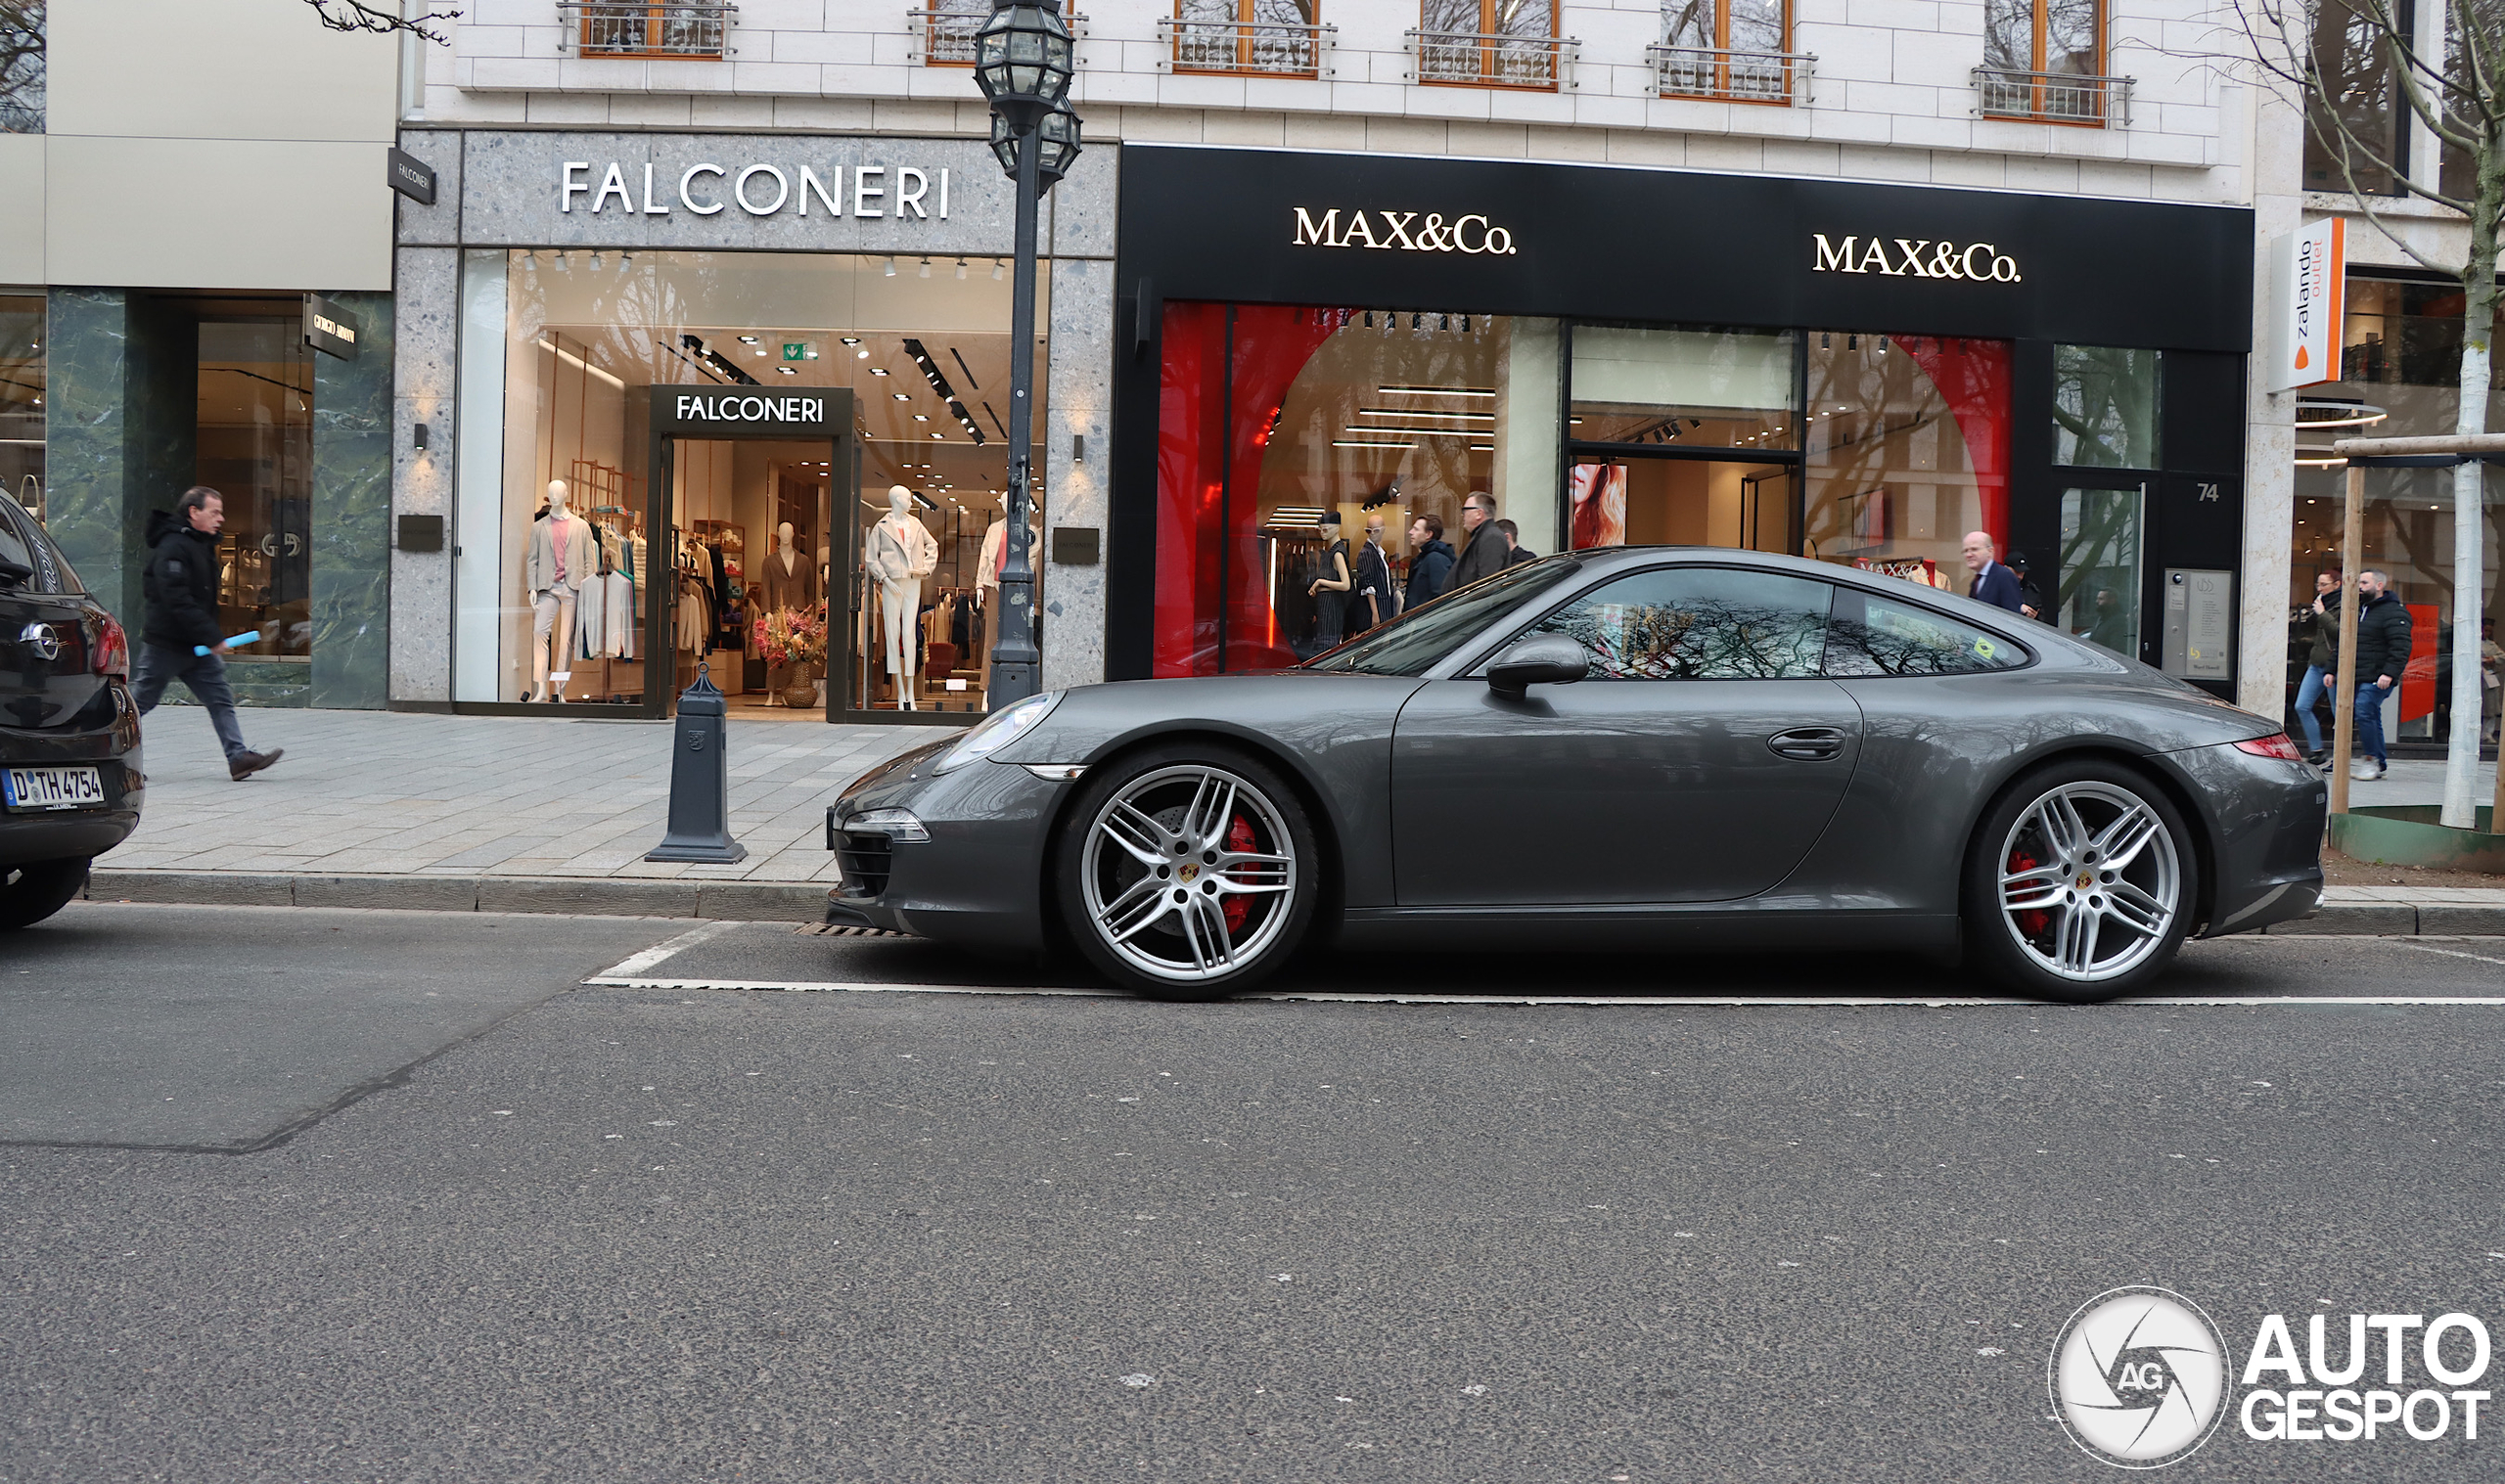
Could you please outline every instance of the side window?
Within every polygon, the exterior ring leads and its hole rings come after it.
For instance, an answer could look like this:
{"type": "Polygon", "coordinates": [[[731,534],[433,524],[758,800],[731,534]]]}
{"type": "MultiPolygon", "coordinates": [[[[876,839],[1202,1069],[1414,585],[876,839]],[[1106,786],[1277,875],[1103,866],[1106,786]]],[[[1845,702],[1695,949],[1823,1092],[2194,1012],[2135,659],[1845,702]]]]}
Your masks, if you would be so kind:
{"type": "Polygon", "coordinates": [[[1671,567],[1638,572],[1610,582],[1542,619],[1530,632],[1568,635],[1580,643],[1591,657],[1591,679],[1805,679],[1819,675],[1833,586],[1810,579],[1728,568],[1671,567]]]}
{"type": "Polygon", "coordinates": [[[2011,668],[2025,664],[2031,656],[2020,645],[1918,606],[1900,603],[1849,589],[1840,589],[1826,642],[1825,674],[1837,677],[1964,674],[2011,668]]]}

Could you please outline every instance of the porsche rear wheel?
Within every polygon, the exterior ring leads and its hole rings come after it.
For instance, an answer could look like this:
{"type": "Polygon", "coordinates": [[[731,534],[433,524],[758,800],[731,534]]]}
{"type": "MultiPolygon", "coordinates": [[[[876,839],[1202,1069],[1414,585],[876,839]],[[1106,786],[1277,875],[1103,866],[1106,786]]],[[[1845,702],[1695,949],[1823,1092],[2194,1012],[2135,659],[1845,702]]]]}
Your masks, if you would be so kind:
{"type": "Polygon", "coordinates": [[[1194,1000],[1221,998],[1265,977],[1295,951],[1311,918],[1316,891],[1316,851],[1311,829],[1294,795],[1271,767],[1229,748],[1179,745],[1153,748],[1090,773],[1055,854],[1062,914],[1069,935],[1095,967],[1116,984],[1160,999],[1194,1000]]]}
{"type": "Polygon", "coordinates": [[[1992,974],[2013,989],[2041,998],[2078,1003],[2107,1000],[2138,989],[2168,967],[2185,937],[2197,900],[2193,842],[2179,812],[2144,776],[2111,763],[2084,761],[2054,765],[2021,780],[1986,815],[1970,848],[1964,896],[1966,942],[1992,974]]]}

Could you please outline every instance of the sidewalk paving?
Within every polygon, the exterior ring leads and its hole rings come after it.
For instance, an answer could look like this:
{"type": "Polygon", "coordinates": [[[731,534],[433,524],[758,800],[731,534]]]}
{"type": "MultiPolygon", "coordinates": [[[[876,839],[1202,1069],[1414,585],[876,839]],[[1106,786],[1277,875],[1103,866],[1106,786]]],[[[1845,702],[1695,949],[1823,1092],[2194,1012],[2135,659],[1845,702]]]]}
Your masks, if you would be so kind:
{"type": "MultiPolygon", "coordinates": [[[[940,734],[927,727],[730,722],[731,832],[751,853],[733,867],[648,863],[641,858],[664,833],[671,726],[655,722],[256,708],[242,713],[251,745],[287,748],[286,760],[244,785],[229,781],[205,711],[175,704],[149,717],[145,757],[150,784],[143,823],[127,843],[99,861],[89,894],[93,899],[589,913],[817,921],[838,869],[822,838],[825,804],[874,764],[940,734]]],[[[2316,916],[2272,931],[2473,935],[2505,934],[2505,885],[2495,889],[2332,887],[2316,916]]],[[[2351,786],[2355,805],[2440,802],[2442,763],[2403,760],[2382,781],[2351,786]]]]}

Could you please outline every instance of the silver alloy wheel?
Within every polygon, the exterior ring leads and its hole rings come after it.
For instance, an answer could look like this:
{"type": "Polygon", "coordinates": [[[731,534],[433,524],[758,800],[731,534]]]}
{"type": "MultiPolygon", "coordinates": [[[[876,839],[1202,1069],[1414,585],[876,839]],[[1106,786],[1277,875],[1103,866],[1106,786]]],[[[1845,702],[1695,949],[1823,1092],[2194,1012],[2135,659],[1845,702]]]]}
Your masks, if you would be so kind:
{"type": "Polygon", "coordinates": [[[2163,819],[2146,800],[2114,784],[2082,781],[2061,785],[2046,791],[2018,816],[1997,857],[1999,910],[2006,929],[2034,966],[2067,980],[2091,984],[2123,976],[2146,961],[2165,941],[2181,908],[2182,877],[2175,843],[2163,819]]]}
{"type": "Polygon", "coordinates": [[[1157,769],[1127,783],[1101,807],[1090,824],[1081,863],[1083,904],[1090,923],[1104,946],[1141,973],[1179,984],[1209,980],[1244,969],[1273,946],[1286,925],[1298,877],[1294,839],[1278,807],[1249,781],[1221,767],[1184,763],[1157,769]],[[1245,904],[1230,922],[1229,902],[1245,904]]]}

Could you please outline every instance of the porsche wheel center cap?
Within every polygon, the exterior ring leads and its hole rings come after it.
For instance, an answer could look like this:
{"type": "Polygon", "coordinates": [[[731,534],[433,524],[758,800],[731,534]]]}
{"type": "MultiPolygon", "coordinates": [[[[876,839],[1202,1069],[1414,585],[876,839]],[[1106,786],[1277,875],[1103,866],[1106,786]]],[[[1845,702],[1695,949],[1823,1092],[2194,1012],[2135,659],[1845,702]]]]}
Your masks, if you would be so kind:
{"type": "Polygon", "coordinates": [[[1188,883],[1195,879],[1199,874],[1200,868],[1197,863],[1186,863],[1181,866],[1178,874],[1181,881],[1188,883]]]}

